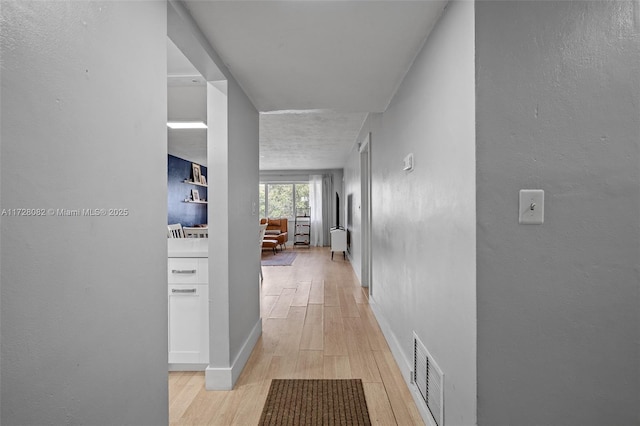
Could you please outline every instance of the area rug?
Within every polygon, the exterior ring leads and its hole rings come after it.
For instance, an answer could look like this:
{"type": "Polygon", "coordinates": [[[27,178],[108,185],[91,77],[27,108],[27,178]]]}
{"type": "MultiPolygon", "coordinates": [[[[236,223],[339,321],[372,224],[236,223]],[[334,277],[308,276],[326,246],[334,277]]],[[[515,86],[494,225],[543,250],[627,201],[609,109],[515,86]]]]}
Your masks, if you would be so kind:
{"type": "Polygon", "coordinates": [[[273,379],[267,397],[258,426],[281,426],[288,425],[292,426],[329,425],[371,425],[361,379],[342,379],[332,380],[310,379],[273,379]]]}
{"type": "Polygon", "coordinates": [[[267,254],[266,252],[262,254],[262,258],[261,261],[263,266],[290,266],[294,261],[298,253],[291,251],[282,251],[275,254],[271,253],[267,254]]]}

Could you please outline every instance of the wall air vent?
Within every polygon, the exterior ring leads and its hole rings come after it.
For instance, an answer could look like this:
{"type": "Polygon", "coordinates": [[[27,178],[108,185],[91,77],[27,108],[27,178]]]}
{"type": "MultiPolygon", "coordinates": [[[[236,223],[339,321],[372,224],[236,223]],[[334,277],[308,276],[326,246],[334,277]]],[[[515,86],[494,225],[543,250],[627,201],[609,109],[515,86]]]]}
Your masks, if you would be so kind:
{"type": "Polygon", "coordinates": [[[424,345],[414,331],[413,336],[414,343],[413,372],[413,383],[417,388],[423,401],[430,412],[435,422],[439,426],[444,426],[444,375],[424,345]]]}

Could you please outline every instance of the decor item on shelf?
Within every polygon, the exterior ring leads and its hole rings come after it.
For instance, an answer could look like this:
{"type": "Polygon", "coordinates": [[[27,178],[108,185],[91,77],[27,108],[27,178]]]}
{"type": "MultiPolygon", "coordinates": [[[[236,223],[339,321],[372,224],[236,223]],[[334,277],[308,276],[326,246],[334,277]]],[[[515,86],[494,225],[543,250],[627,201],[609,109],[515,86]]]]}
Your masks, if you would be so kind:
{"type": "Polygon", "coordinates": [[[199,194],[198,190],[194,189],[191,190],[192,200],[195,201],[200,201],[199,194]]]}
{"type": "Polygon", "coordinates": [[[197,163],[192,163],[192,170],[193,178],[193,182],[198,183],[202,182],[201,181],[201,170],[200,165],[196,164],[197,163]]]}
{"type": "Polygon", "coordinates": [[[203,175],[201,175],[200,178],[200,184],[205,185],[207,185],[207,181],[205,176],[203,175]]]}

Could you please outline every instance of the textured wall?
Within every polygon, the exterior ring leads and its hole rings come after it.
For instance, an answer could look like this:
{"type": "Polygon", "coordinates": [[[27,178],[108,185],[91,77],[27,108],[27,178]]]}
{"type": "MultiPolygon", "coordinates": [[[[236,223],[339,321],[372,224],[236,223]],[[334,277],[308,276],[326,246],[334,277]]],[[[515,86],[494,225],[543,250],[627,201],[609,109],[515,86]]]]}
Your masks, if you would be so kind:
{"type": "Polygon", "coordinates": [[[1,301],[1,424],[6,425],[78,424],[95,425],[159,425],[168,423],[167,390],[166,203],[166,4],[162,2],[118,2],[104,1],[1,2],[2,97],[1,134],[1,203],[3,208],[86,209],[128,208],[126,216],[65,216],[49,213],[45,216],[2,217],[0,267],[2,274],[1,301]]]}
{"type": "MultiPolygon", "coordinates": [[[[379,121],[379,131],[373,130],[372,139],[373,274],[372,289],[378,312],[383,316],[408,361],[412,356],[412,330],[417,332],[446,375],[445,399],[447,425],[471,425],[475,423],[476,381],[475,248],[475,120],[474,49],[474,2],[450,2],[428,39],[387,110],[379,121]],[[415,171],[403,172],[403,157],[409,153],[414,153],[415,171]]],[[[407,368],[406,362],[399,361],[402,368],[407,368]]]]}
{"type": "Polygon", "coordinates": [[[620,1],[476,2],[477,112],[477,221],[478,367],[478,425],[631,425],[640,422],[638,403],[640,399],[639,330],[640,325],[638,263],[640,256],[639,144],[640,140],[640,41],[633,3],[620,1]],[[537,226],[518,225],[518,190],[525,188],[545,189],[545,224],[537,226]]]}
{"type": "MultiPolygon", "coordinates": [[[[208,188],[184,183],[185,179],[189,180],[192,179],[192,162],[170,155],[169,154],[168,158],[167,177],[168,175],[167,191],[168,224],[180,223],[184,226],[193,226],[197,224],[206,224],[208,220],[207,215],[208,205],[204,204],[192,204],[184,202],[185,198],[189,198],[193,188],[197,190],[201,199],[208,199],[208,188]]],[[[201,165],[201,174],[207,177],[207,168],[201,165]]],[[[214,201],[211,206],[216,206],[214,201]]]]}

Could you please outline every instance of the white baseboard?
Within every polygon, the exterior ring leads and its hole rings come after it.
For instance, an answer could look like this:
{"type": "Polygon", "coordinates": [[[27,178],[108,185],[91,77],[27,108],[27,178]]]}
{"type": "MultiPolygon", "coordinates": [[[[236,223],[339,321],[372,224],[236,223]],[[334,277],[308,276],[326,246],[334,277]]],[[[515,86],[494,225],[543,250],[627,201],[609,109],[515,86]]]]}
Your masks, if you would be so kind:
{"type": "Polygon", "coordinates": [[[398,341],[389,324],[376,303],[374,298],[370,295],[369,304],[388,344],[391,350],[393,356],[401,371],[402,376],[410,391],[417,407],[423,420],[427,426],[437,426],[437,424],[426,406],[422,400],[418,390],[411,382],[410,379],[412,368],[412,357],[407,357],[398,341]]]}
{"type": "Polygon", "coordinates": [[[256,344],[262,333],[262,320],[260,317],[258,321],[254,326],[250,334],[244,343],[241,349],[230,367],[214,367],[208,366],[205,371],[205,386],[206,390],[232,390],[235,383],[240,375],[250,356],[252,351],[256,344]]]}
{"type": "Polygon", "coordinates": [[[205,371],[205,386],[206,390],[232,390],[233,386],[232,373],[232,367],[212,367],[208,366],[205,371]]]}
{"type": "Polygon", "coordinates": [[[169,371],[205,371],[208,365],[209,364],[188,364],[170,363],[169,366],[169,371]]]}

